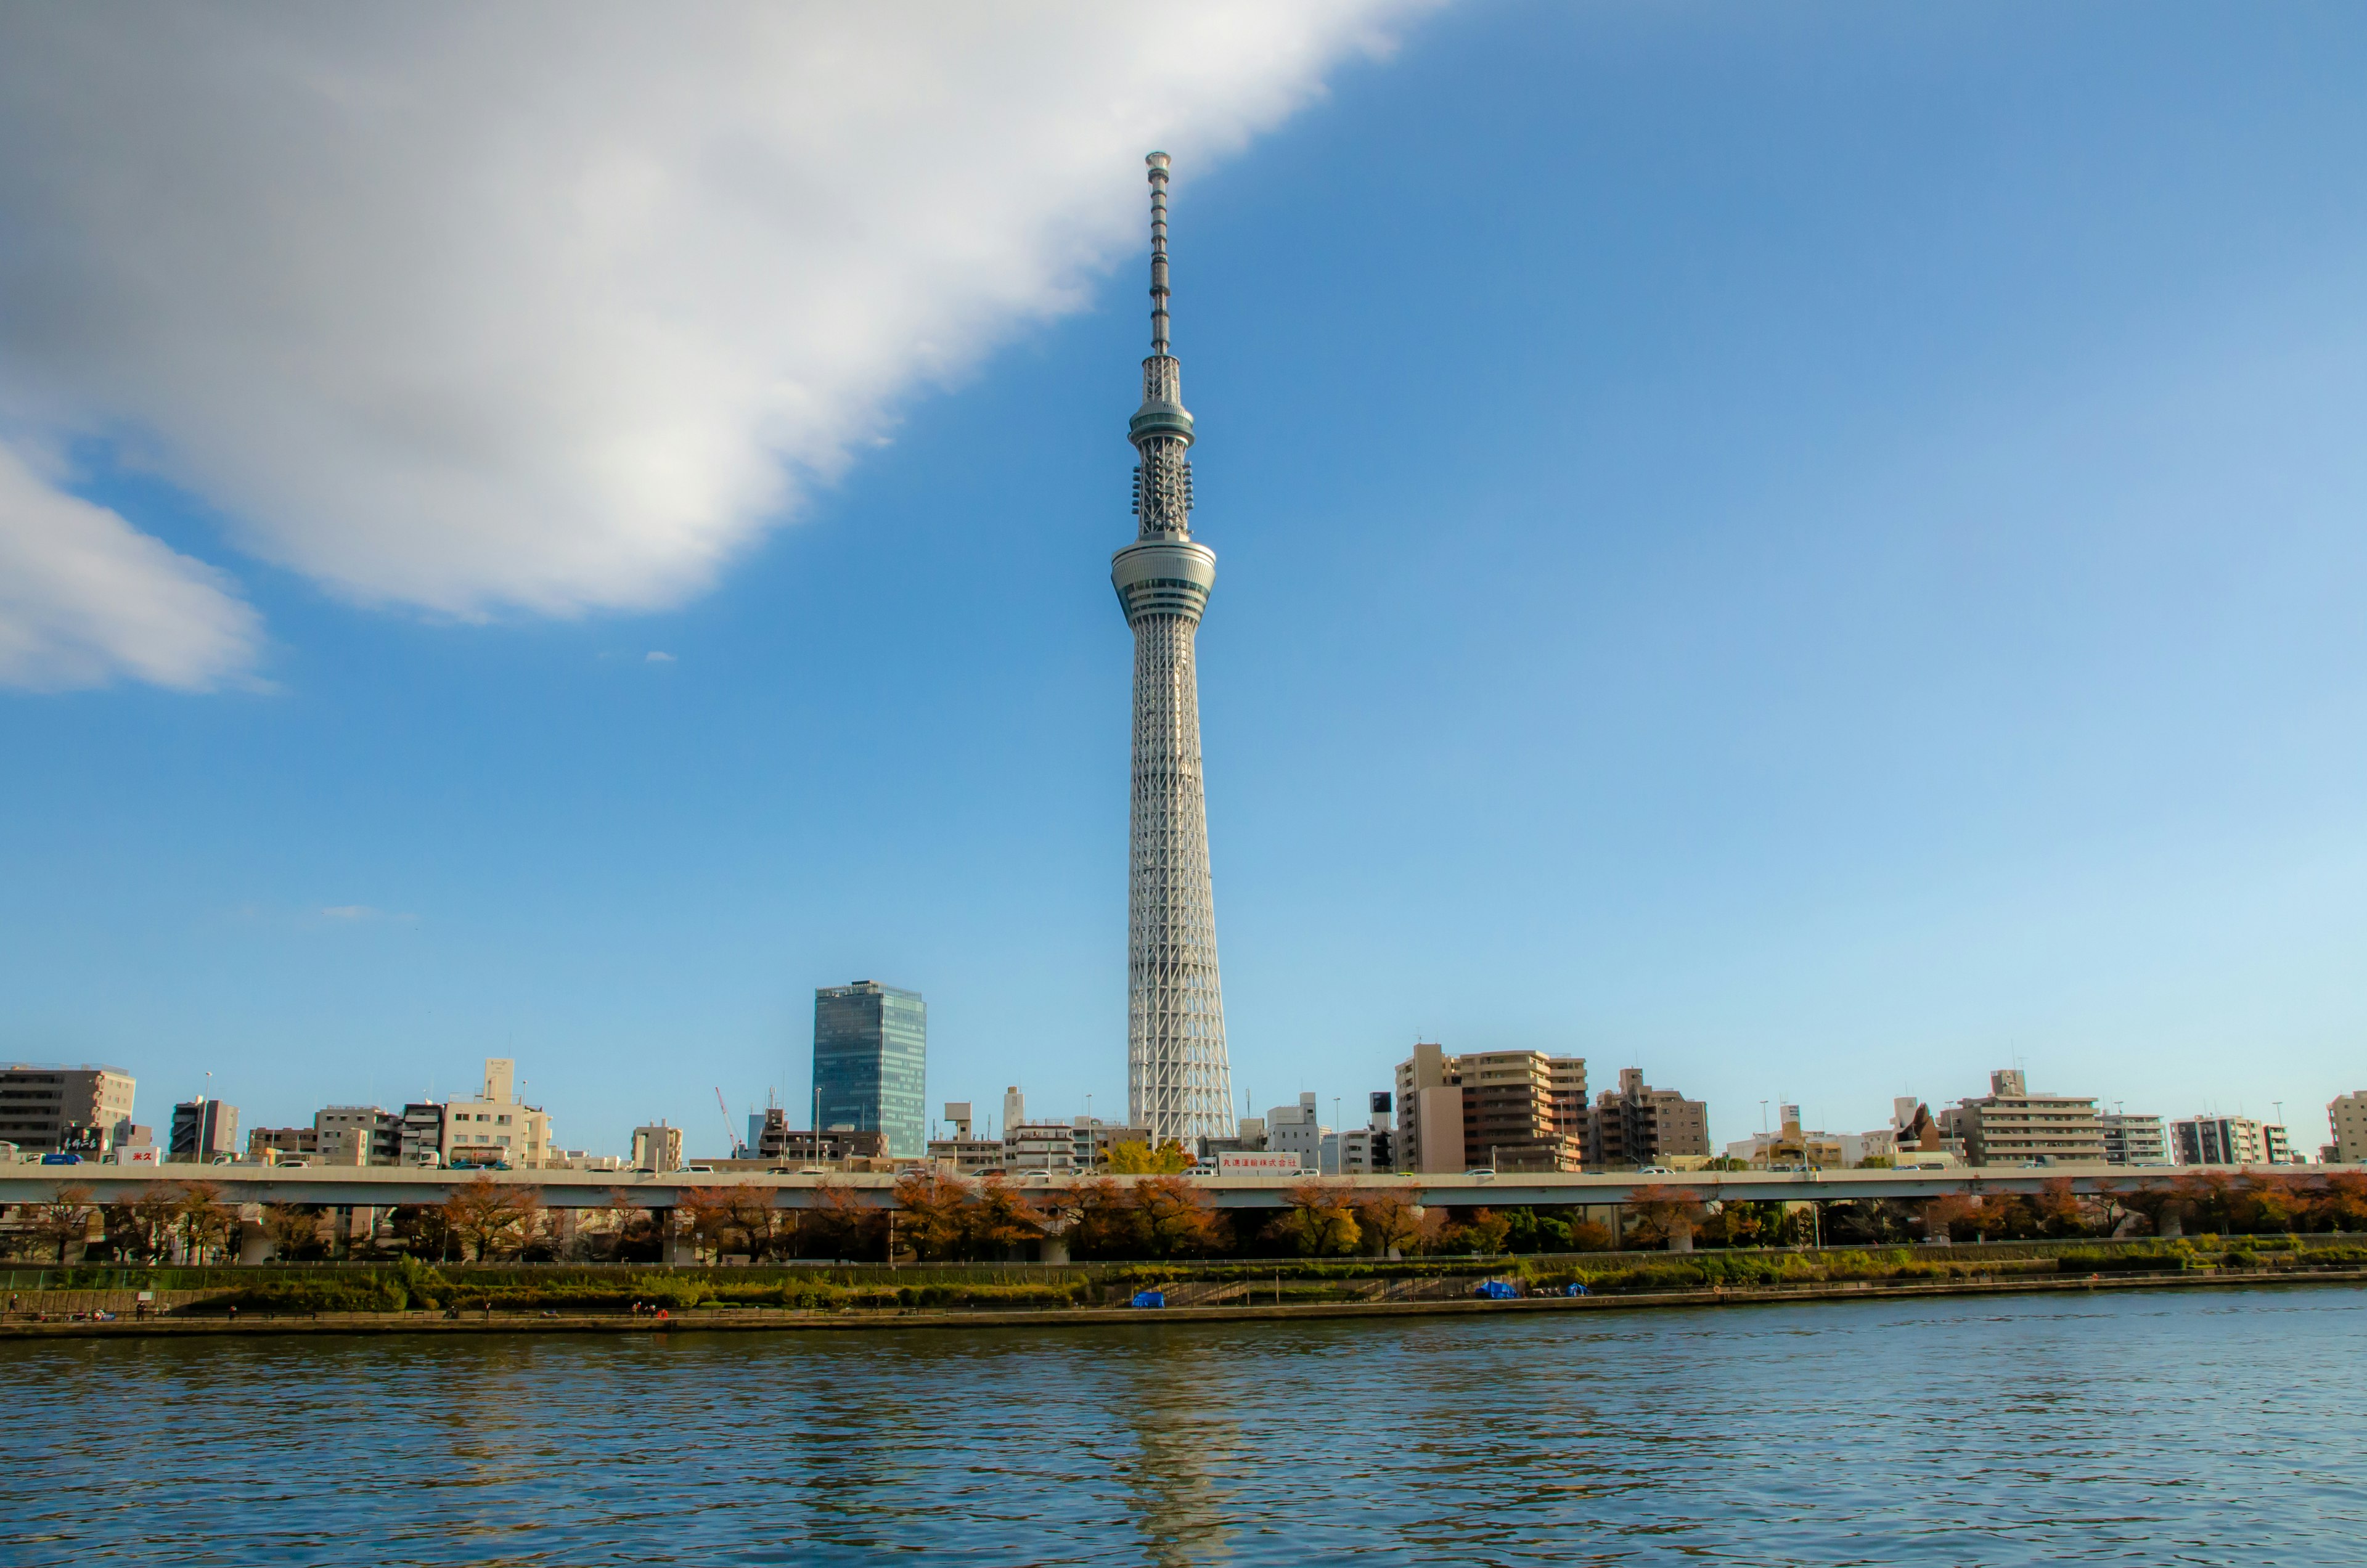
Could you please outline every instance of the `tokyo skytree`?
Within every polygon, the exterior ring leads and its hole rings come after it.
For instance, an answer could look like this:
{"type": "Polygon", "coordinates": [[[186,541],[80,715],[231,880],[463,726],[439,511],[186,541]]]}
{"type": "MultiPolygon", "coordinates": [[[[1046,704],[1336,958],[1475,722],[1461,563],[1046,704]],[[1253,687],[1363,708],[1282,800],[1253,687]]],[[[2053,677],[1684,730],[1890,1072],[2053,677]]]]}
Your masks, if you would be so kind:
{"type": "Polygon", "coordinates": [[[1134,498],[1138,538],[1113,557],[1112,581],[1135,637],[1128,947],[1128,1105],[1130,1124],[1149,1128],[1154,1143],[1231,1134],[1234,1130],[1213,910],[1195,660],[1195,634],[1215,579],[1215,552],[1190,536],[1192,417],[1181,404],[1179,363],[1169,352],[1166,194],[1170,159],[1157,152],[1148,156],[1151,215],[1151,354],[1143,363],[1143,401],[1129,422],[1129,439],[1138,453],[1134,498]]]}

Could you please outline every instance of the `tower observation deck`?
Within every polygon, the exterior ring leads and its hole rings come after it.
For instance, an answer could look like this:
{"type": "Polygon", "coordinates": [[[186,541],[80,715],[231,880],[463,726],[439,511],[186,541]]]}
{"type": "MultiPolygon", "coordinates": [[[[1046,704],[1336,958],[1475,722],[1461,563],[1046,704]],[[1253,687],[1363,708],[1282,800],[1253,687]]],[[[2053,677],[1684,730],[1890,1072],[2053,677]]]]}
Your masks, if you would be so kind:
{"type": "Polygon", "coordinates": [[[1179,362],[1170,354],[1166,197],[1170,159],[1155,152],[1148,156],[1151,214],[1151,354],[1143,363],[1143,401],[1129,422],[1129,439],[1138,454],[1133,501],[1138,536],[1112,558],[1112,581],[1135,637],[1128,940],[1128,1107],[1131,1124],[1149,1128],[1156,1141],[1230,1134],[1231,1098],[1213,910],[1195,655],[1196,632],[1215,579],[1215,552],[1190,536],[1192,419],[1181,402],[1179,362]]]}

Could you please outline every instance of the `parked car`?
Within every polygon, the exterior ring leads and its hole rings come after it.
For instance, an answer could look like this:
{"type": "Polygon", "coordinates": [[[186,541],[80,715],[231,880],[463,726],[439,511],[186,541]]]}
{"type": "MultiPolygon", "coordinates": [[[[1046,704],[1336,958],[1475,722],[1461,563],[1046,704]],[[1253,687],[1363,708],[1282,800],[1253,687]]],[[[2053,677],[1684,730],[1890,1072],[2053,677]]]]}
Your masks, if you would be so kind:
{"type": "Polygon", "coordinates": [[[1654,1165],[1638,1168],[1637,1175],[1672,1175],[1676,1173],[1672,1168],[1654,1165]]]}

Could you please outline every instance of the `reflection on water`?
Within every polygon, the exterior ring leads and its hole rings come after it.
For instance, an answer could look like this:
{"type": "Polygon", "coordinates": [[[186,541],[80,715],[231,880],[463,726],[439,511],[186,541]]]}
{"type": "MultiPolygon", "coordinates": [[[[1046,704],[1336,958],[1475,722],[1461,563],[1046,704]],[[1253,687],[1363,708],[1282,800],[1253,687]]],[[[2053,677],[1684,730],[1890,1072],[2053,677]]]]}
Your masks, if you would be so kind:
{"type": "Polygon", "coordinates": [[[889,1552],[928,1552],[987,1563],[1269,1564],[1356,1557],[1382,1563],[2322,1562],[2355,1560],[2367,1483],[2355,1417],[2367,1386],[2367,1293],[2327,1288],[2006,1301],[1974,1300],[1512,1317],[953,1332],[6,1343],[15,1467],[0,1562],[866,1564],[889,1552]]]}

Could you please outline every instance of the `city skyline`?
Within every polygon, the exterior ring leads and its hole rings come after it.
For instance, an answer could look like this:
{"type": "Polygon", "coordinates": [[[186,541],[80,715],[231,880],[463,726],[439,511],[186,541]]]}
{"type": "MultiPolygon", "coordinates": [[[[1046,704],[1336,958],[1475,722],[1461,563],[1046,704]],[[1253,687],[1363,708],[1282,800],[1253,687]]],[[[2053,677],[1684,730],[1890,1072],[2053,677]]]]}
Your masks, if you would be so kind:
{"type": "MultiPolygon", "coordinates": [[[[152,1110],[213,1086],[257,1124],[468,1087],[484,1056],[515,1057],[567,1139],[663,1115],[689,1129],[804,1083],[811,990],[876,973],[930,997],[933,1098],[990,1098],[1015,1080],[1048,1111],[1122,1106],[1126,680],[1101,562],[1123,485],[1112,367],[1139,356],[1139,152],[1164,145],[1188,168],[1189,341],[1228,575],[1222,635],[1202,649],[1209,819],[1223,859],[1232,1089],[1265,1105],[1374,1089],[1411,1042],[1576,1054],[1702,1096],[1722,1143],[1786,1100],[1821,1128],[1876,1125],[1894,1093],[1949,1102],[2018,1063],[2035,1085],[2163,1115],[2278,1113],[2313,1148],[2320,1106],[2358,1088],[2367,893],[2360,465],[2356,214],[2326,204],[2367,143],[2347,29],[2298,15],[2272,32],[2199,15],[1694,18],[1515,7],[1359,12],[1395,49],[1313,30],[1262,54],[1187,39],[1195,98],[1099,42],[1002,92],[1072,107],[1125,83],[1070,164],[1019,139],[943,159],[947,136],[755,216],[790,233],[799,265],[731,248],[746,209],[665,186],[659,214],[744,274],[636,251],[661,279],[692,278],[717,360],[560,357],[486,406],[438,367],[534,364],[556,338],[480,339],[487,313],[538,321],[549,255],[452,189],[447,249],[353,273],[371,309],[289,312],[250,356],[225,357],[251,301],[208,292],[240,256],[169,212],[112,229],[0,152],[0,211],[39,222],[64,258],[155,256],[160,276],[0,276],[10,320],[51,321],[85,379],[3,334],[6,626],[25,626],[23,519],[64,495],[172,556],[201,649],[246,650],[206,692],[138,641],[90,687],[53,662],[0,694],[0,744],[28,763],[0,784],[0,1056],[125,1066],[152,1110]],[[751,495],[750,448],[797,491],[716,525],[573,503],[572,399],[619,400],[590,447],[624,458],[637,432],[738,430],[737,389],[799,384],[878,413],[809,441],[718,451],[708,479],[751,495]],[[301,525],[341,492],[384,497],[490,474],[463,542],[369,515],[301,525]],[[192,391],[106,322],[219,368],[192,391]],[[367,364],[385,378],[285,382],[272,366],[367,364]],[[337,440],[270,415],[338,410],[337,440]],[[554,558],[519,518],[572,520],[554,558]],[[384,333],[307,337],[323,314],[384,333]],[[651,1060],[684,1066],[644,1108],[651,1060]]],[[[219,103],[89,83],[100,126],[26,88],[0,142],[108,180],[180,141],[234,181],[253,127],[219,103]]],[[[549,139],[470,100],[456,119],[572,176],[549,139]]],[[[689,307],[629,289],[552,303],[609,324],[689,307]]],[[[622,92],[613,134],[664,169],[681,150],[622,92]]],[[[426,65],[357,46],[351,60],[440,103],[426,65]]],[[[648,245],[627,159],[598,211],[648,245]]],[[[367,235],[369,212],[301,208],[308,232],[367,235]]],[[[391,211],[438,186],[434,165],[392,169],[391,211]]]]}

